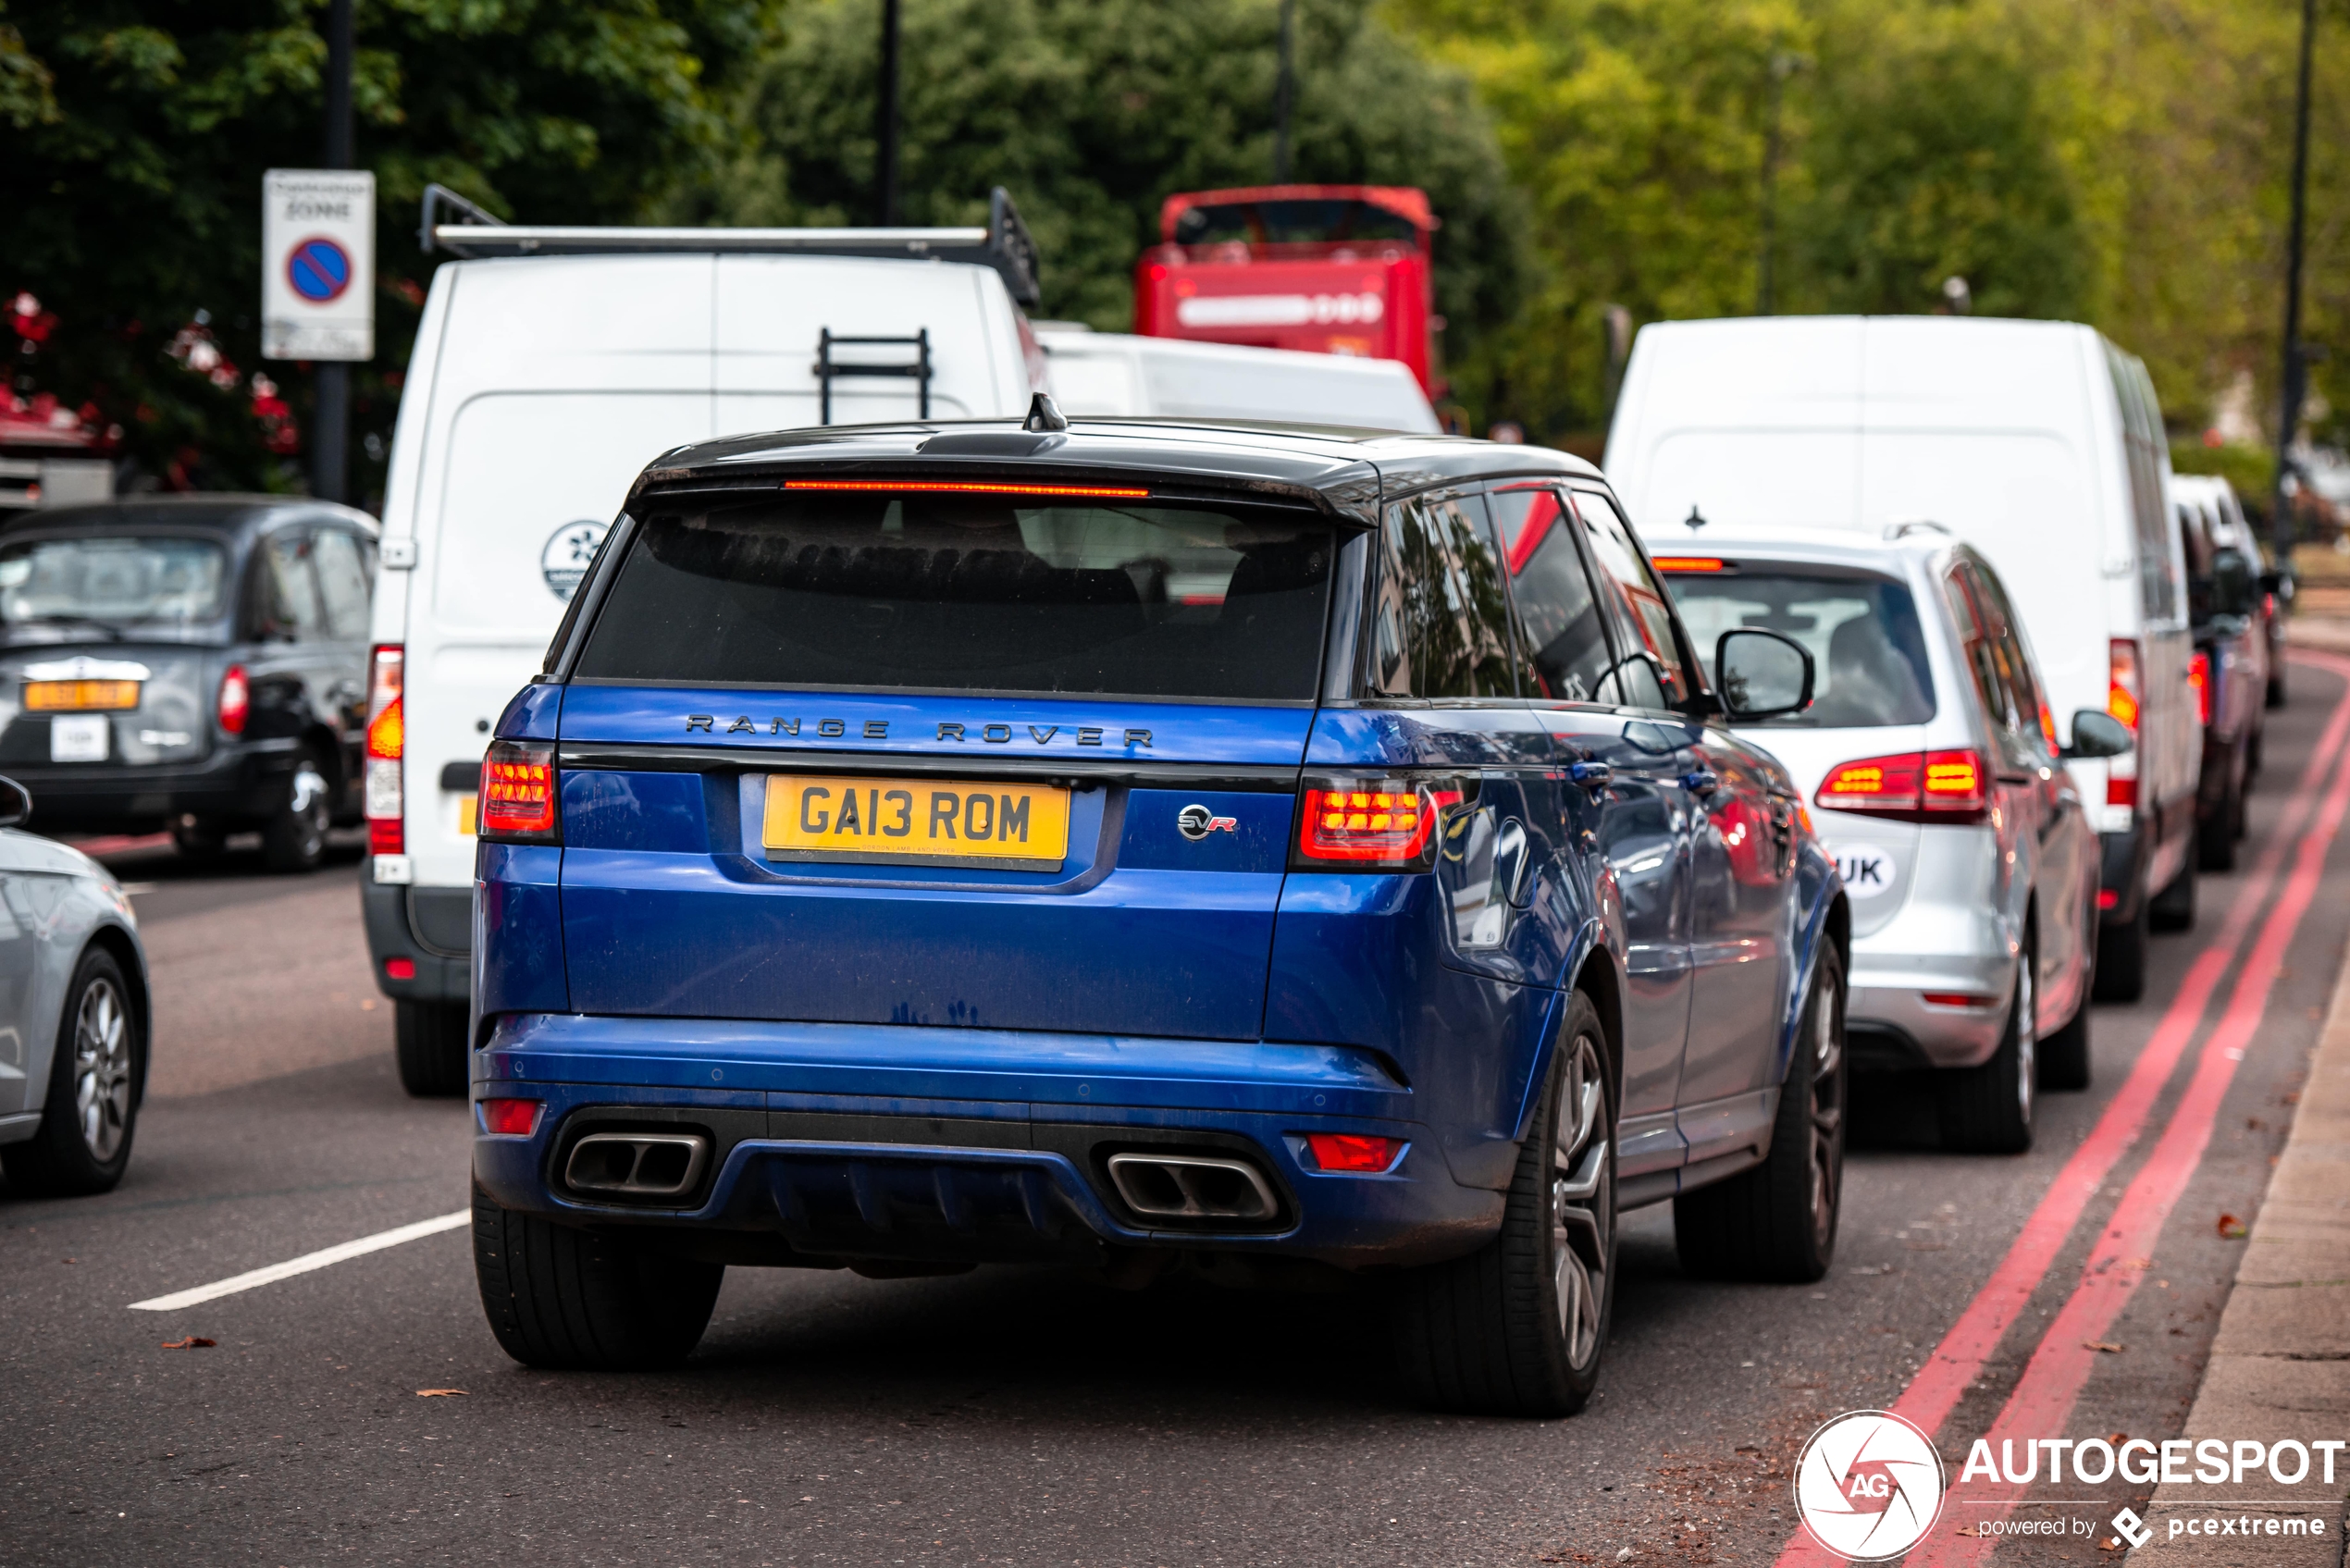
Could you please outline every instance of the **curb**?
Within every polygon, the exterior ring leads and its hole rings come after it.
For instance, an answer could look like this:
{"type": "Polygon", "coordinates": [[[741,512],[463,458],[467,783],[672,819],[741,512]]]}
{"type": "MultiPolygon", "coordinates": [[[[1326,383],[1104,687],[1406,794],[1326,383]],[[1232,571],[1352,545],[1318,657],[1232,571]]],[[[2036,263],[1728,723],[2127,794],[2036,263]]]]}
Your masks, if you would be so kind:
{"type": "MultiPolygon", "coordinates": [[[[2350,1434],[2350,963],[2345,963],[2334,989],[2288,1138],[2254,1223],[2183,1436],[2189,1439],[2302,1440],[2350,1434]]],[[[2275,1498],[2286,1488],[2257,1471],[2239,1485],[2166,1485],[2158,1489],[2146,1511],[2153,1539],[2128,1554],[2130,1561],[2222,1562],[2272,1568],[2337,1568],[2345,1561],[2342,1522],[2350,1493],[2350,1454],[2337,1454],[2331,1487],[2314,1455],[2304,1502],[2234,1507],[2239,1534],[2221,1537],[2170,1536],[2170,1519],[2217,1519],[2234,1499],[2275,1498]],[[2326,1521],[2323,1537],[2267,1535],[2266,1523],[2315,1516],[2326,1521]]]]}

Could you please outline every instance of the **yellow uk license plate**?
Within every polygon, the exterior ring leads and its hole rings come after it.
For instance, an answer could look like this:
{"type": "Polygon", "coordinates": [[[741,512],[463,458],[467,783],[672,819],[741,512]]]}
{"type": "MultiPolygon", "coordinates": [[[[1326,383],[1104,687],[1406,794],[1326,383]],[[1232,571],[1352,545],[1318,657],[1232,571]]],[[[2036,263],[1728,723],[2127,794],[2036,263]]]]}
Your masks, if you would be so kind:
{"type": "Polygon", "coordinates": [[[99,711],[136,710],[140,701],[141,682],[127,680],[43,680],[26,683],[23,706],[29,711],[99,711]]]}
{"type": "Polygon", "coordinates": [[[767,779],[761,840],[772,858],[1043,870],[1058,870],[1068,854],[1070,794],[1065,788],[1028,783],[771,774],[767,779]]]}

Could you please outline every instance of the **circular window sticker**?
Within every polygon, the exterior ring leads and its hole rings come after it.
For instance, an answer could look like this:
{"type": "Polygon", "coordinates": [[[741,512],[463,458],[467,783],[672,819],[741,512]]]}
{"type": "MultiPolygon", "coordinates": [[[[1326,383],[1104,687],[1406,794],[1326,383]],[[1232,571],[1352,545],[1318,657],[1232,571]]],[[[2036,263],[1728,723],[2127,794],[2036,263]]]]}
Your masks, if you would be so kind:
{"type": "Polygon", "coordinates": [[[542,550],[541,568],[546,586],[560,600],[568,601],[578,586],[610,526],[607,523],[592,520],[581,520],[566,524],[555,531],[542,550]]]}
{"type": "Polygon", "coordinates": [[[1923,1538],[1937,1518],[1944,1498],[1945,1475],[1938,1453],[1923,1431],[1901,1417],[1881,1411],[1861,1411],[1838,1416],[1813,1432],[1800,1455],[1795,1475],[1795,1501],[1803,1525],[1828,1551],[1855,1562],[1875,1562],[1900,1556],[1923,1538]]]}

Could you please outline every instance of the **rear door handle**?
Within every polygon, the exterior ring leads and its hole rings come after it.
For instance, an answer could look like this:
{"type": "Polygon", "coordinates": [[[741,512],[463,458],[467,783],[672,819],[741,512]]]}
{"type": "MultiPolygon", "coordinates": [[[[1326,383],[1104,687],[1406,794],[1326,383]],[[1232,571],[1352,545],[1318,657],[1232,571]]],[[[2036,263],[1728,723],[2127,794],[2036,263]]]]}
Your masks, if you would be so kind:
{"type": "Polygon", "coordinates": [[[1570,764],[1567,773],[1574,783],[1597,791],[1606,788],[1612,782],[1612,766],[1603,762],[1580,761],[1570,764]]]}
{"type": "Polygon", "coordinates": [[[1702,796],[1713,793],[1720,786],[1720,778],[1717,772],[1711,770],[1701,769],[1683,775],[1679,781],[1681,786],[1692,793],[1702,796]]]}

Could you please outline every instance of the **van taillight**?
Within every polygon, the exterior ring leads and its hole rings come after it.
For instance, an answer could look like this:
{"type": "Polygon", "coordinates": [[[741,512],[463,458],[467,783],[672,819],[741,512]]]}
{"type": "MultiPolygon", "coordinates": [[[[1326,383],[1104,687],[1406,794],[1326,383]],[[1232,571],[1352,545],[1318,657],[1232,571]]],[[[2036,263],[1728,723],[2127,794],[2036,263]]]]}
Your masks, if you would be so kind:
{"type": "Polygon", "coordinates": [[[223,675],[216,697],[216,716],[221,728],[230,735],[241,735],[246,726],[250,712],[250,689],[246,673],[241,665],[231,665],[223,675]]]}
{"type": "Polygon", "coordinates": [[[2191,656],[2188,667],[2188,682],[2195,693],[2199,724],[2208,727],[2211,722],[2210,661],[2208,652],[2198,651],[2191,656]]]}
{"type": "Polygon", "coordinates": [[[2108,712],[2134,734],[2138,726],[2143,695],[2137,643],[2132,639],[2112,639],[2109,644],[2109,677],[2108,701],[2108,712]]]}
{"type": "MultiPolygon", "coordinates": [[[[2138,643],[2133,639],[2110,639],[2108,711],[2135,736],[2138,732],[2142,707],[2143,686],[2138,643]]],[[[2134,808],[2136,803],[2135,751],[2109,759],[2105,803],[2109,807],[2134,808]]]]}
{"type": "Polygon", "coordinates": [[[478,799],[478,833],[486,841],[553,842],[557,833],[557,779],[552,745],[501,740],[491,745],[483,762],[478,799]]]}
{"type": "Polygon", "coordinates": [[[1832,769],[1814,796],[1815,804],[1826,809],[1864,813],[1907,821],[1960,824],[1981,821],[1988,812],[1987,769],[1981,754],[1970,748],[1882,756],[1848,762],[1832,769]]]}
{"type": "Polygon", "coordinates": [[[402,761],[404,755],[404,711],[402,698],[404,651],[402,645],[378,645],[371,650],[366,711],[365,749],[363,789],[372,855],[404,854],[402,761]]]}
{"type": "Polygon", "coordinates": [[[1388,779],[1323,779],[1308,783],[1302,792],[1296,862],[1299,869],[1425,870],[1432,864],[1434,846],[1445,808],[1460,804],[1466,796],[1463,787],[1441,787],[1427,782],[1388,779]]]}

